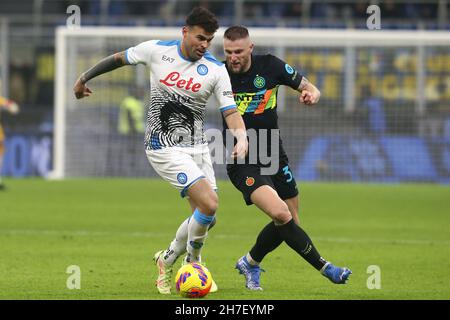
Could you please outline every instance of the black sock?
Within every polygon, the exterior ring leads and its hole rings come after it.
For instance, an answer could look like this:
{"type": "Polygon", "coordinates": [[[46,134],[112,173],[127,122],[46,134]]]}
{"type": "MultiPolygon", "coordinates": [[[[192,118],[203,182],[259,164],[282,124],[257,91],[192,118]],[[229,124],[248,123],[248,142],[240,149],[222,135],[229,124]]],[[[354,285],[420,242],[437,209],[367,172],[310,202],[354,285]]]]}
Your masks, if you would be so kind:
{"type": "Polygon", "coordinates": [[[322,269],[326,262],[320,255],[314,246],[311,240],[304,230],[294,223],[296,222],[292,219],[287,223],[283,225],[276,226],[279,231],[281,236],[285,242],[315,268],[318,270],[322,269]]]}
{"type": "Polygon", "coordinates": [[[255,244],[249,253],[253,260],[258,261],[256,262],[261,262],[266,255],[278,247],[283,241],[279,232],[273,221],[264,227],[261,231],[258,236],[255,244]]]}

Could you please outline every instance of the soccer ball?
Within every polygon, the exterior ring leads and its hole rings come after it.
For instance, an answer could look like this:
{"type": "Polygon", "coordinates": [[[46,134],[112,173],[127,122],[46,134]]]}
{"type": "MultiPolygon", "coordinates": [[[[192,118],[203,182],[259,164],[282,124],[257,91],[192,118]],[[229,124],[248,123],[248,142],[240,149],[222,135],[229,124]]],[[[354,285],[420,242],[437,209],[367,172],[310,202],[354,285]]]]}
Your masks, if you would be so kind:
{"type": "Polygon", "coordinates": [[[198,298],[203,297],[208,294],[211,288],[212,282],[212,278],[211,274],[207,268],[199,263],[195,262],[184,265],[179,269],[175,278],[177,292],[183,297],[192,298],[198,298]]]}

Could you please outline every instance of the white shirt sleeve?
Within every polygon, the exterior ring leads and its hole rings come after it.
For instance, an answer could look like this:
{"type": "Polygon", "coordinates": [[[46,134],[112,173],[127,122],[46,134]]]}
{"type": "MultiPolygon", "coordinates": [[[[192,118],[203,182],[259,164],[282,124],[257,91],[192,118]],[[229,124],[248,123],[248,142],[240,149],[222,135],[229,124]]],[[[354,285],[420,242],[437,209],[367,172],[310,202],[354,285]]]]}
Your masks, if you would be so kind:
{"type": "Polygon", "coordinates": [[[139,44],[136,46],[128,48],[125,55],[127,63],[131,64],[132,65],[140,64],[149,65],[151,60],[151,54],[155,44],[158,40],[151,40],[149,41],[143,42],[139,44]]]}
{"type": "Polygon", "coordinates": [[[219,70],[217,74],[218,79],[217,80],[216,85],[214,89],[214,93],[216,98],[219,103],[219,108],[221,112],[231,109],[236,108],[236,104],[234,100],[231,83],[228,73],[224,65],[222,65],[219,70]]]}

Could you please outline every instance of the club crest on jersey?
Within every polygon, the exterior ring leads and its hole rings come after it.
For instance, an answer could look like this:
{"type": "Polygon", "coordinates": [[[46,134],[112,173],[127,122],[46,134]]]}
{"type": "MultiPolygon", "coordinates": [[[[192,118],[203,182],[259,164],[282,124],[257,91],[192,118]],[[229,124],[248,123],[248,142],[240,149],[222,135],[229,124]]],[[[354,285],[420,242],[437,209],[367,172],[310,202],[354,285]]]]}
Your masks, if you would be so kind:
{"type": "Polygon", "coordinates": [[[182,173],[178,173],[177,178],[178,182],[182,184],[185,184],[187,181],[187,175],[185,173],[181,172],[182,173]]]}
{"type": "Polygon", "coordinates": [[[262,77],[258,75],[257,74],[256,78],[255,78],[253,83],[255,87],[260,89],[264,87],[265,85],[265,79],[262,77]]]}
{"type": "Polygon", "coordinates": [[[200,64],[197,68],[198,75],[199,74],[203,76],[207,74],[208,73],[208,69],[206,65],[202,64],[200,64]]]}
{"type": "Polygon", "coordinates": [[[254,185],[255,181],[256,180],[252,177],[247,177],[246,181],[245,182],[248,187],[250,187],[254,185]]]}

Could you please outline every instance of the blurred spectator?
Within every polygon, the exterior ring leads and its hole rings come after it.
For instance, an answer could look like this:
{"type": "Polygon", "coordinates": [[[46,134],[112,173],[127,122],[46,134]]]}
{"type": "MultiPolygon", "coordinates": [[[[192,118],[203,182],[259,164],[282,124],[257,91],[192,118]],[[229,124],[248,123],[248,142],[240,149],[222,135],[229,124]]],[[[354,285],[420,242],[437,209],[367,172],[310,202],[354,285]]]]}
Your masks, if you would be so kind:
{"type": "MultiPolygon", "coordinates": [[[[15,115],[20,112],[18,111],[20,110],[18,105],[16,102],[1,96],[0,97],[0,113],[4,110],[14,115],[15,115]]],[[[3,129],[0,122],[0,191],[5,189],[5,187],[2,181],[3,158],[5,151],[5,137],[3,129]]]]}
{"type": "Polygon", "coordinates": [[[393,0],[385,0],[380,4],[381,14],[382,19],[384,18],[391,19],[400,18],[404,18],[406,14],[406,12],[398,7],[393,0]]]}
{"type": "Polygon", "coordinates": [[[337,9],[338,5],[331,3],[313,3],[311,6],[311,18],[324,19],[324,20],[331,19],[336,19],[337,17],[337,9]]]}
{"type": "Polygon", "coordinates": [[[32,94],[31,93],[33,85],[33,71],[31,67],[26,65],[16,65],[12,64],[10,68],[10,96],[19,104],[30,103],[32,94]]]}
{"type": "Polygon", "coordinates": [[[437,17],[437,7],[438,7],[436,3],[430,3],[426,4],[418,4],[420,14],[420,18],[425,19],[436,19],[437,17]]]}
{"type": "Polygon", "coordinates": [[[108,8],[108,14],[112,16],[120,16],[125,14],[127,10],[127,5],[124,0],[110,0],[108,8]]]}
{"type": "Polygon", "coordinates": [[[302,17],[304,8],[302,3],[292,3],[284,13],[284,16],[289,17],[298,18],[302,17]]]}
{"type": "Polygon", "coordinates": [[[367,16],[367,8],[368,8],[370,4],[366,2],[357,2],[353,7],[353,17],[356,18],[366,18],[367,16]]]}
{"type": "Polygon", "coordinates": [[[340,8],[340,14],[341,18],[345,20],[346,21],[350,21],[353,15],[353,6],[354,5],[346,3],[348,4],[343,4],[340,8]]]}
{"type": "Polygon", "coordinates": [[[286,5],[285,3],[275,2],[270,2],[265,4],[265,12],[264,16],[272,18],[281,18],[287,14],[286,9],[286,5]]]}
{"type": "Polygon", "coordinates": [[[255,18],[260,21],[263,16],[264,18],[264,11],[263,4],[256,2],[252,2],[248,3],[244,2],[244,17],[247,18],[255,18]]]}
{"type": "Polygon", "coordinates": [[[169,4],[175,2],[173,1],[166,1],[158,0],[146,1],[136,0],[133,0],[129,1],[125,1],[124,5],[126,5],[126,10],[129,15],[158,15],[160,10],[163,3],[169,4]]]}
{"type": "Polygon", "coordinates": [[[411,4],[405,3],[404,6],[405,15],[408,17],[413,18],[418,18],[420,15],[420,10],[418,6],[418,4],[411,4]]]}
{"type": "Polygon", "coordinates": [[[201,6],[206,8],[215,14],[219,14],[222,10],[222,5],[220,2],[216,1],[194,1],[194,5],[197,2],[196,6],[201,6]]]}
{"type": "Polygon", "coordinates": [[[142,133],[145,131],[144,108],[143,102],[131,94],[124,98],[120,105],[119,111],[120,110],[118,122],[118,132],[121,134],[126,135],[138,133],[142,133]]]}

